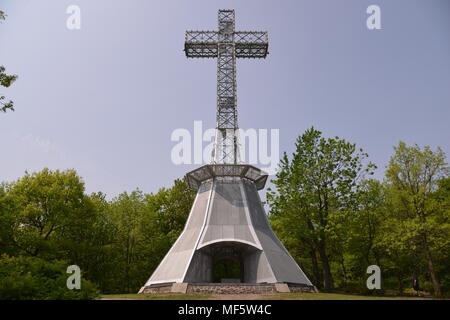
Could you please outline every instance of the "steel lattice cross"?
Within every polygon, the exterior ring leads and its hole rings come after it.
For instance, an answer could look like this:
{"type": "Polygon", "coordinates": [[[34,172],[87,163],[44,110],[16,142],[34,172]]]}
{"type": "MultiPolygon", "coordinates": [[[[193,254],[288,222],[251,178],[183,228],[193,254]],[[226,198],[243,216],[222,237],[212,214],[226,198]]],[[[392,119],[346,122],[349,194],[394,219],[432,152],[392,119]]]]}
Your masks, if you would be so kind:
{"type": "Polygon", "coordinates": [[[235,15],[234,10],[219,10],[218,15],[218,31],[187,31],[185,41],[185,53],[188,58],[217,58],[217,104],[216,133],[213,163],[235,164],[239,163],[238,140],[237,131],[238,127],[237,116],[236,77],[236,58],[265,58],[268,53],[268,33],[257,31],[235,31],[235,15]]]}

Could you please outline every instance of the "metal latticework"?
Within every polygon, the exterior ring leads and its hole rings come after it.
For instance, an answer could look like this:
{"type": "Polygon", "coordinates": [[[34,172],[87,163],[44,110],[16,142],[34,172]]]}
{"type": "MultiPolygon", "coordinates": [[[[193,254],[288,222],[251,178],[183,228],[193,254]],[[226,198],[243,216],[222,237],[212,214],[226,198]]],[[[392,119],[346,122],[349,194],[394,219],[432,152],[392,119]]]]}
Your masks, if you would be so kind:
{"type": "Polygon", "coordinates": [[[268,53],[268,36],[267,32],[252,31],[235,31],[235,15],[234,10],[219,10],[218,17],[218,27],[219,31],[187,31],[185,41],[185,52],[187,57],[198,58],[217,58],[217,101],[216,136],[213,161],[220,164],[239,164],[237,128],[238,130],[237,113],[236,76],[236,58],[265,58],[268,53]]]}
{"type": "Polygon", "coordinates": [[[240,164],[209,164],[196,169],[190,172],[186,175],[189,183],[190,187],[196,190],[200,188],[201,184],[210,179],[217,177],[237,177],[244,178],[253,182],[258,190],[263,189],[267,180],[268,176],[265,172],[255,167],[250,165],[240,164]]]}
{"type": "MultiPolygon", "coordinates": [[[[265,185],[268,175],[256,167],[246,164],[240,164],[237,152],[236,63],[236,58],[264,58],[267,54],[267,32],[235,32],[234,10],[219,10],[219,31],[187,31],[185,49],[187,57],[204,57],[217,58],[217,127],[214,163],[205,165],[188,173],[187,179],[190,186],[198,190],[188,218],[183,230],[175,242],[139,293],[166,292],[189,292],[189,286],[201,285],[212,292],[219,285],[215,283],[216,260],[231,259],[239,262],[240,274],[237,286],[252,284],[249,290],[253,293],[259,292],[258,285],[271,285],[276,290],[280,290],[277,285],[282,284],[283,293],[292,289],[304,291],[318,292],[311,282],[273,232],[258,193],[265,185]]],[[[227,286],[230,293],[240,287],[227,286]]],[[[226,286],[220,286],[221,290],[226,286]]]]}
{"type": "MultiPolygon", "coordinates": [[[[268,52],[268,36],[267,32],[251,31],[236,31],[234,34],[234,39],[236,54],[236,58],[265,58],[268,52]]],[[[215,31],[187,31],[185,39],[185,48],[186,56],[190,58],[216,58],[218,50],[218,39],[219,32],[215,31]]]]}

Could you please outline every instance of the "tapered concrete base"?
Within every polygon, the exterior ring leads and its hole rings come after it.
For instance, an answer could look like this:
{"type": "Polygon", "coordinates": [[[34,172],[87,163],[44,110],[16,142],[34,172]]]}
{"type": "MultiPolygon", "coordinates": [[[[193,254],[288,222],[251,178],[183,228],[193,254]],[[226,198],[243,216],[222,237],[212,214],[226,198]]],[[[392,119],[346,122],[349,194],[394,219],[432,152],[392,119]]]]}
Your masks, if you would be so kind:
{"type": "Polygon", "coordinates": [[[172,293],[203,294],[271,294],[278,293],[301,292],[316,293],[317,291],[315,287],[311,286],[280,283],[271,284],[267,283],[263,284],[233,283],[183,283],[181,291],[178,283],[166,284],[151,285],[143,288],[139,293],[153,293],[157,294],[162,293],[172,293]]]}
{"type": "MultiPolygon", "coordinates": [[[[147,282],[144,287],[148,288],[171,283],[212,283],[214,271],[215,262],[221,260],[234,260],[239,262],[241,275],[239,281],[244,284],[264,284],[287,283],[300,285],[309,288],[314,287],[310,281],[272,231],[269,224],[256,187],[264,177],[260,172],[255,173],[250,171],[257,169],[250,166],[237,165],[232,167],[234,174],[220,176],[214,172],[232,172],[227,168],[222,168],[218,165],[203,167],[199,169],[211,174],[202,181],[195,180],[198,186],[198,192],[184,230],[158,267],[147,282]]],[[[189,178],[200,177],[198,173],[193,173],[189,178]]]]}

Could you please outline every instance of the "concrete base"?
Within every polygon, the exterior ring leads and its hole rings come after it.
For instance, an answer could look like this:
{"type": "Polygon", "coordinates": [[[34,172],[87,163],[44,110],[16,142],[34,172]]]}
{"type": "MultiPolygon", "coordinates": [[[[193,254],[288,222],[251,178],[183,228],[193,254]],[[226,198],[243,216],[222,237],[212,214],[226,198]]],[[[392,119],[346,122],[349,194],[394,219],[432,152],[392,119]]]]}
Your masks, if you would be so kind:
{"type": "Polygon", "coordinates": [[[276,291],[280,293],[287,293],[291,292],[288,285],[285,283],[276,283],[275,286],[276,291]]]}
{"type": "Polygon", "coordinates": [[[140,290],[139,293],[170,293],[205,294],[267,294],[278,293],[301,292],[306,292],[315,293],[319,291],[313,286],[309,286],[300,284],[278,283],[166,283],[164,284],[153,285],[147,286],[140,290]]]}
{"type": "MultiPolygon", "coordinates": [[[[281,283],[294,283],[312,286],[312,284],[293,258],[276,236],[271,228],[259,196],[257,186],[245,175],[257,176],[256,168],[245,167],[246,171],[238,171],[245,168],[230,166],[212,166],[202,167],[202,172],[206,173],[218,170],[219,176],[201,183],[184,230],[146,283],[146,287],[164,283],[211,283],[217,281],[214,276],[216,262],[223,260],[231,260],[239,262],[240,276],[239,281],[244,284],[281,283]],[[228,170],[241,172],[238,176],[228,175],[228,170]]],[[[223,278],[236,278],[237,274],[223,274],[223,278]]]]}
{"type": "Polygon", "coordinates": [[[171,288],[171,292],[174,293],[187,293],[188,283],[173,283],[171,288]]]}

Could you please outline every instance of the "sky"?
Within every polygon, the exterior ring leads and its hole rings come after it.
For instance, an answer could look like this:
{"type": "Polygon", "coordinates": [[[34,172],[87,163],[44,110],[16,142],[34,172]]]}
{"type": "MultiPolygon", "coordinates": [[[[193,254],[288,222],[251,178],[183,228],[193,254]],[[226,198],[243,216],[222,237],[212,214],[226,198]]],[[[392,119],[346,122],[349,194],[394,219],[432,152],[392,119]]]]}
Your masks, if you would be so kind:
{"type": "Polygon", "coordinates": [[[269,56],[265,59],[242,59],[237,61],[237,72],[239,123],[241,128],[279,129],[279,152],[292,153],[296,138],[312,125],[327,137],[338,136],[356,144],[369,154],[369,159],[378,166],[375,176],[381,180],[394,147],[401,140],[409,144],[439,146],[450,155],[450,0],[248,0],[244,1],[184,0],[0,0],[0,8],[9,16],[0,25],[0,64],[6,67],[8,73],[20,76],[10,88],[0,87],[0,94],[15,101],[16,112],[0,113],[0,181],[14,181],[24,174],[47,167],[51,169],[75,169],[85,182],[87,192],[104,191],[109,198],[137,188],[148,193],[170,186],[174,180],[201,165],[173,164],[170,153],[176,143],[170,139],[174,130],[184,128],[192,132],[195,120],[202,120],[205,129],[215,126],[216,80],[216,59],[187,59],[183,51],[185,30],[217,30],[217,9],[236,9],[236,30],[260,30],[269,32],[269,56]],[[368,6],[374,4],[381,8],[381,30],[369,30],[366,25],[368,6]],[[69,5],[78,5],[81,11],[81,30],[69,30],[66,26],[69,5]]]}

